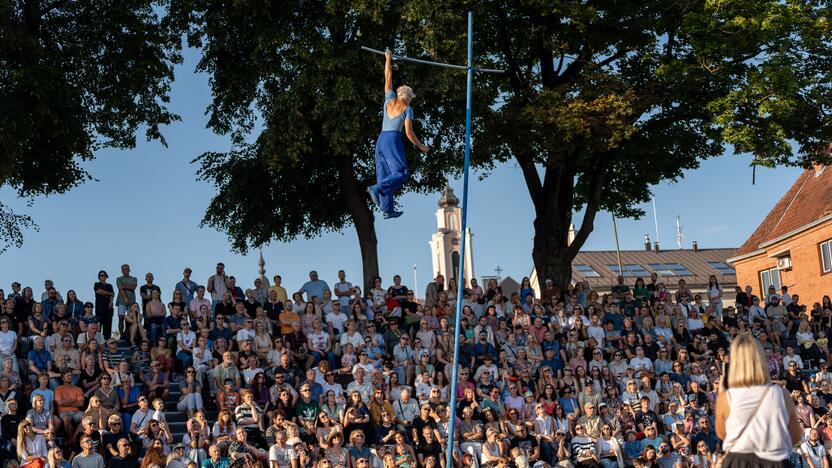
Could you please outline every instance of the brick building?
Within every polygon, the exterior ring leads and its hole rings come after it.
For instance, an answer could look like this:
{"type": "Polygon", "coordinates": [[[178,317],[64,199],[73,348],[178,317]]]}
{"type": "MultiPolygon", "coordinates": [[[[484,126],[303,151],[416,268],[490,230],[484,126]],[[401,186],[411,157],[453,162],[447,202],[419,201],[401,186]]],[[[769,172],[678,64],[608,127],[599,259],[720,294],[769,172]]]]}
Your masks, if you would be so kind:
{"type": "Polygon", "coordinates": [[[779,293],[780,285],[787,285],[790,293],[800,294],[802,303],[811,306],[815,302],[820,302],[824,295],[832,295],[832,170],[822,165],[803,172],[788,191],[778,202],[748,239],[729,260],[736,270],[738,284],[743,287],[751,285],[756,295],[762,298],[769,285],[774,285],[779,293]]]}

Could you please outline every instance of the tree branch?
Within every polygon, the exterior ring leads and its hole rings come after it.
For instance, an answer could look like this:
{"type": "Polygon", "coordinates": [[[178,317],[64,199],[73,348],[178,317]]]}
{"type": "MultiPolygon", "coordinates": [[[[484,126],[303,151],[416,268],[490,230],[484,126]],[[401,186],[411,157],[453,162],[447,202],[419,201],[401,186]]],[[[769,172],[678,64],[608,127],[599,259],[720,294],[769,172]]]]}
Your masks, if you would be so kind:
{"type": "Polygon", "coordinates": [[[593,230],[595,217],[600,207],[604,185],[606,168],[601,162],[602,167],[598,167],[594,172],[590,189],[590,196],[587,202],[586,209],[579,229],[573,241],[568,248],[568,254],[570,258],[574,258],[586,241],[593,230]]]}
{"type": "MultiPolygon", "coordinates": [[[[512,87],[518,90],[525,88],[527,85],[526,79],[522,77],[519,65],[511,48],[511,42],[507,22],[504,21],[500,22],[499,37],[500,45],[505,56],[509,71],[509,77],[512,87]]],[[[505,13],[503,8],[499,8],[499,11],[505,19],[508,17],[505,13]]]]}
{"type": "Polygon", "coordinates": [[[589,46],[584,46],[576,59],[566,67],[563,73],[556,77],[556,84],[562,84],[573,80],[583,69],[591,58],[593,53],[589,46]]]}
{"type": "Polygon", "coordinates": [[[535,166],[533,157],[529,153],[528,151],[515,151],[511,149],[522,171],[526,184],[528,190],[533,203],[536,209],[538,209],[541,201],[540,199],[543,188],[535,166]]]}
{"type": "Polygon", "coordinates": [[[592,68],[601,68],[619,59],[624,57],[628,53],[634,49],[630,49],[626,48],[625,49],[621,49],[609,57],[597,63],[591,65],[592,68]]]}

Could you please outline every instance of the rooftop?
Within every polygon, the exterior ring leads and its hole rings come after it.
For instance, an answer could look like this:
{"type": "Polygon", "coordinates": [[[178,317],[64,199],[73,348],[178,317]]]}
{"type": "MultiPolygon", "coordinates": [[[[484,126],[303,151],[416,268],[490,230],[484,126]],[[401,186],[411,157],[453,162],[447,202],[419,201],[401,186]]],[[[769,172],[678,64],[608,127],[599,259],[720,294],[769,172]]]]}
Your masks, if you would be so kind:
{"type": "MultiPolygon", "coordinates": [[[[732,248],[694,249],[690,249],[657,251],[638,250],[620,251],[623,275],[627,284],[632,283],[638,276],[648,281],[652,272],[657,273],[661,281],[675,285],[678,280],[683,278],[692,286],[698,284],[707,284],[709,276],[714,275],[723,283],[729,284],[736,281],[736,274],[733,268],[727,263],[727,259],[735,254],[736,249],[732,248]]],[[[618,274],[618,262],[615,250],[609,251],[583,251],[578,253],[572,264],[573,280],[587,280],[593,285],[613,284],[618,274]]]]}
{"type": "Polygon", "coordinates": [[[832,169],[822,166],[804,170],[786,194],[779,200],[757,228],[734,255],[738,257],[751,253],[764,247],[766,243],[777,239],[790,237],[809,225],[824,219],[832,219],[832,169]]]}

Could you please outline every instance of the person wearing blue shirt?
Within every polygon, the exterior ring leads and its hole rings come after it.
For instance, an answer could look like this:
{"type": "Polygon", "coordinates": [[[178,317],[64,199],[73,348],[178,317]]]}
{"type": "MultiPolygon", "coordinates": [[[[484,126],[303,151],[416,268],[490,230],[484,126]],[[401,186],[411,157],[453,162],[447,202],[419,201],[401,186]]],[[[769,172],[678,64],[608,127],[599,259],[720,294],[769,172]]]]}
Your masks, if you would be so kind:
{"type": "Polygon", "coordinates": [[[28,359],[30,372],[29,377],[32,384],[37,384],[39,374],[47,372],[51,368],[52,358],[51,353],[45,349],[44,339],[41,337],[36,337],[34,340],[34,349],[30,350],[27,357],[28,359]]]}
{"type": "Polygon", "coordinates": [[[190,276],[192,271],[191,268],[185,268],[183,275],[183,279],[176,284],[175,289],[181,293],[182,297],[182,301],[186,304],[190,304],[191,300],[193,300],[197,285],[196,283],[190,280],[190,276]]]}
{"type": "Polygon", "coordinates": [[[176,344],[176,336],[180,329],[180,324],[182,319],[181,315],[181,311],[178,305],[173,305],[171,308],[171,314],[165,317],[164,322],[164,326],[165,336],[168,342],[168,347],[171,349],[175,349],[174,345],[176,344]]]}
{"type": "Polygon", "coordinates": [[[304,294],[305,292],[307,301],[312,301],[312,297],[318,297],[319,300],[322,300],[324,295],[324,291],[330,290],[329,285],[323,280],[319,280],[317,271],[310,271],[309,276],[310,280],[303,284],[303,285],[297,293],[304,294]]]}
{"type": "Polygon", "coordinates": [[[394,194],[410,179],[401,136],[403,130],[408,139],[422,152],[427,153],[429,148],[420,142],[413,130],[413,124],[414,116],[411,104],[416,95],[409,86],[399,86],[394,93],[392,82],[392,55],[388,50],[386,54],[384,74],[385,79],[382,129],[377,140],[375,150],[376,174],[376,184],[371,186],[367,189],[373,202],[383,213],[385,219],[401,217],[402,211],[395,211],[394,194]]]}
{"type": "Polygon", "coordinates": [[[230,468],[231,464],[228,458],[222,457],[219,448],[216,444],[212,444],[208,449],[209,458],[205,459],[201,464],[201,468],[230,468]]]}
{"type": "Polygon", "coordinates": [[[308,385],[310,389],[310,395],[312,399],[316,401],[320,401],[320,398],[323,393],[323,389],[322,385],[315,380],[316,372],[313,368],[306,371],[306,376],[307,380],[301,385],[308,385]]]}
{"type": "Polygon", "coordinates": [[[577,412],[579,405],[578,400],[572,396],[571,388],[565,388],[561,391],[563,396],[558,399],[558,404],[563,408],[564,414],[568,415],[577,412]]]}

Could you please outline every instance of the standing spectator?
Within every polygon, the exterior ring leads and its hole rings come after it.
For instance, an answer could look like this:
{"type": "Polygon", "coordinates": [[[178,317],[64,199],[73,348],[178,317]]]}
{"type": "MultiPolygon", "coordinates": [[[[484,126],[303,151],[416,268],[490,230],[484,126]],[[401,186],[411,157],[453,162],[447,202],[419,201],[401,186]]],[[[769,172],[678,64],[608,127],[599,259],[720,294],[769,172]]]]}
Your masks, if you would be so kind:
{"type": "Polygon", "coordinates": [[[288,297],[286,289],[282,285],[282,277],[279,275],[275,275],[273,279],[274,285],[269,290],[276,292],[278,301],[284,304],[288,301],[288,297]]]}
{"type": "Polygon", "coordinates": [[[148,272],[145,277],[146,283],[140,287],[140,294],[142,301],[142,310],[147,314],[147,307],[148,303],[152,300],[154,291],[158,291],[161,298],[161,290],[159,286],[154,284],[154,276],[152,273],[148,272]]]}
{"type": "Polygon", "coordinates": [[[94,283],[95,301],[95,315],[103,326],[102,331],[103,336],[108,339],[111,337],[113,316],[114,296],[115,296],[113,286],[107,282],[108,274],[102,269],[98,274],[98,282],[94,283]]]}
{"type": "Polygon", "coordinates": [[[216,274],[211,276],[206,283],[207,287],[207,291],[211,294],[212,304],[213,308],[222,301],[226,292],[229,292],[230,282],[230,278],[226,275],[224,263],[219,262],[216,266],[216,274]]]}
{"type": "Polygon", "coordinates": [[[727,377],[727,390],[718,394],[716,414],[716,433],[723,441],[723,451],[728,452],[723,464],[726,468],[751,466],[766,467],[779,466],[788,459],[791,447],[802,439],[802,434],[792,400],[784,389],[771,385],[771,380],[765,365],[765,357],[761,346],[752,336],[746,334],[735,337],[730,349],[731,363],[727,377]]]}
{"type": "Polygon", "coordinates": [[[268,294],[269,290],[263,283],[263,281],[259,278],[254,279],[254,289],[253,289],[255,301],[261,304],[265,304],[268,298],[268,294]]]}
{"type": "Polygon", "coordinates": [[[298,293],[302,294],[306,293],[306,300],[311,302],[315,296],[320,300],[322,300],[324,296],[324,291],[331,290],[325,281],[318,278],[318,273],[314,270],[309,273],[309,281],[303,284],[298,293]]]}
{"type": "Polygon", "coordinates": [[[118,290],[118,295],[116,299],[117,313],[119,321],[118,328],[119,332],[122,337],[126,335],[125,317],[132,304],[136,303],[136,299],[135,290],[137,286],[137,278],[130,275],[130,266],[124,263],[121,267],[122,276],[118,277],[116,281],[116,286],[118,290]]]}
{"type": "Polygon", "coordinates": [[[183,279],[176,284],[175,289],[180,292],[182,301],[186,304],[190,304],[194,298],[194,294],[197,288],[196,282],[191,281],[190,277],[192,272],[191,268],[187,267],[183,270],[183,279]]]}
{"type": "Polygon", "coordinates": [[[432,309],[436,304],[440,293],[444,291],[445,287],[444,282],[444,275],[438,274],[433,282],[428,283],[425,293],[425,302],[424,304],[426,309],[432,309]]]}
{"type": "Polygon", "coordinates": [[[346,281],[345,276],[345,270],[338,270],[338,277],[339,281],[334,285],[334,292],[341,306],[342,310],[346,311],[349,307],[350,301],[353,294],[353,286],[351,282],[346,281]]]}

